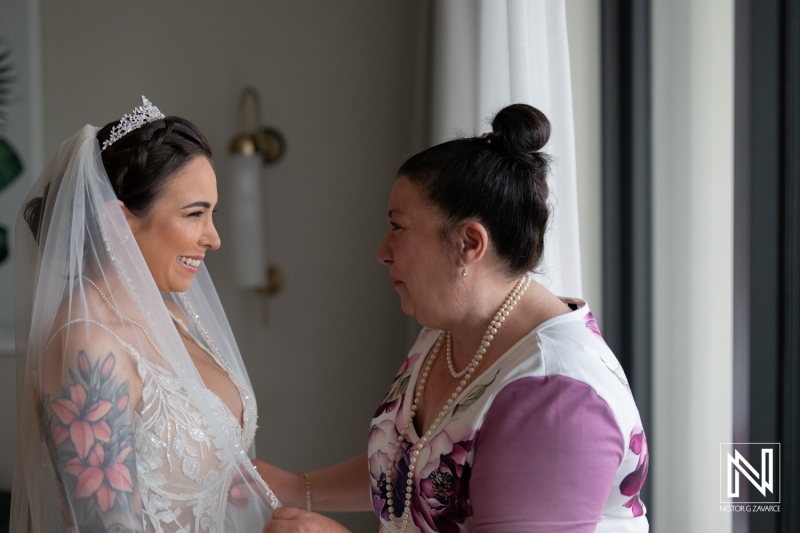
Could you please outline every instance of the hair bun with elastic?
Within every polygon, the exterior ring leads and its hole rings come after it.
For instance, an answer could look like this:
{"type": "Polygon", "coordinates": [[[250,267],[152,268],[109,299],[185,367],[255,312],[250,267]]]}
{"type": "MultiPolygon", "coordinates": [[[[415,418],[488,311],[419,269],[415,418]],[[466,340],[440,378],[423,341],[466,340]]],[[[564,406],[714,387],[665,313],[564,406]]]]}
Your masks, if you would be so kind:
{"type": "Polygon", "coordinates": [[[490,136],[492,147],[513,157],[534,163],[537,154],[544,147],[550,138],[551,130],[551,124],[545,115],[538,109],[526,104],[512,104],[499,111],[492,121],[493,132],[490,136]]]}
{"type": "MultiPolygon", "coordinates": [[[[505,273],[512,276],[519,276],[536,268],[543,256],[545,235],[550,217],[549,188],[547,180],[551,158],[542,149],[550,138],[550,123],[542,112],[526,104],[515,104],[504,108],[492,119],[493,132],[479,137],[458,138],[429,148],[409,158],[398,170],[398,177],[409,180],[423,192],[431,204],[442,212],[446,231],[454,230],[458,224],[471,220],[480,221],[489,234],[494,255],[501,260],[505,273]]],[[[456,262],[453,272],[457,272],[460,263],[456,262]]]]}

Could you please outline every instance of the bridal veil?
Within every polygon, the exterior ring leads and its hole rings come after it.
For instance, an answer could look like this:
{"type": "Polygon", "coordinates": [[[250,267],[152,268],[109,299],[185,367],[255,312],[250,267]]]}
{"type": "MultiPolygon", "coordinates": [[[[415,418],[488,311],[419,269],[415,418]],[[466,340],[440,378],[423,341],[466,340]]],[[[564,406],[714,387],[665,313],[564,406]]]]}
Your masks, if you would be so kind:
{"type": "Polygon", "coordinates": [[[94,127],[87,125],[66,141],[35,184],[17,220],[15,240],[15,320],[18,420],[11,527],[13,531],[204,531],[259,532],[279,502],[251,464],[256,415],[251,386],[239,351],[211,280],[203,265],[186,293],[160,294],[133,236],[104,169],[94,127]],[[180,336],[179,327],[199,344],[226,371],[241,393],[244,412],[242,425],[202,381],[180,336]]]}

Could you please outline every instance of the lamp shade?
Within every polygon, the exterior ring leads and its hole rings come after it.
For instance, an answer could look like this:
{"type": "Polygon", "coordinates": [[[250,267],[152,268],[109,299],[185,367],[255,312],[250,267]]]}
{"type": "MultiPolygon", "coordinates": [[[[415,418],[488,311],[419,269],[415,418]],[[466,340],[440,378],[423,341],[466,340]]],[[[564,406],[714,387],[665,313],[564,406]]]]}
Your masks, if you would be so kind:
{"type": "Polygon", "coordinates": [[[237,285],[248,290],[267,287],[267,255],[264,220],[265,207],[262,202],[261,183],[261,158],[256,154],[248,156],[244,155],[230,155],[229,180],[233,232],[228,238],[234,259],[234,270],[237,285]]]}

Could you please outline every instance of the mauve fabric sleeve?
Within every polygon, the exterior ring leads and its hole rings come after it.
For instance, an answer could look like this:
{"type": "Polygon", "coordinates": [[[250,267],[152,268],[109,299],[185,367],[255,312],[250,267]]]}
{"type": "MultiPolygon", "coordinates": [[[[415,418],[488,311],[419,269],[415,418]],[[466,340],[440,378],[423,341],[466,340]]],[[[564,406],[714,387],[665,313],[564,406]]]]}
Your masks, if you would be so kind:
{"type": "Polygon", "coordinates": [[[566,533],[587,533],[594,532],[613,485],[616,473],[624,455],[624,440],[608,405],[586,384],[564,376],[524,377],[506,386],[493,401],[476,441],[470,487],[475,533],[566,533]]]}

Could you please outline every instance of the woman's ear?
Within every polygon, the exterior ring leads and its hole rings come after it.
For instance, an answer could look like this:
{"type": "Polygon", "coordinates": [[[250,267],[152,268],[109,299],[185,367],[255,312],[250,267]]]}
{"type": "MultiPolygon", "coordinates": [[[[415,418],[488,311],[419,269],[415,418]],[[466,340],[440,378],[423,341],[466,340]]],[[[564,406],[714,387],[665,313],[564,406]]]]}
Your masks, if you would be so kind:
{"type": "Polygon", "coordinates": [[[488,249],[488,234],[484,226],[476,221],[470,221],[463,224],[458,232],[458,236],[460,241],[462,260],[466,267],[480,260],[486,253],[488,249]]]}
{"type": "Polygon", "coordinates": [[[121,200],[117,200],[121,208],[132,231],[132,232],[136,233],[138,230],[141,222],[140,218],[133,214],[121,200]]]}

